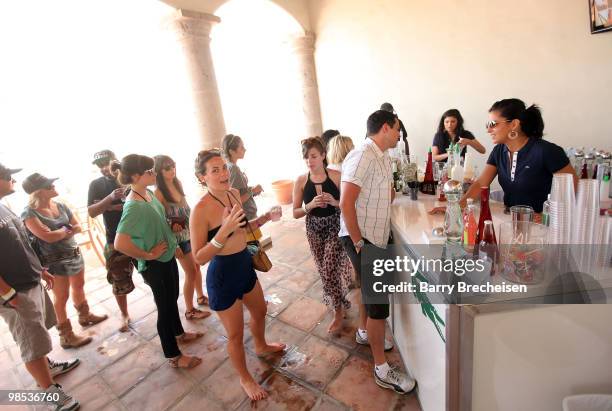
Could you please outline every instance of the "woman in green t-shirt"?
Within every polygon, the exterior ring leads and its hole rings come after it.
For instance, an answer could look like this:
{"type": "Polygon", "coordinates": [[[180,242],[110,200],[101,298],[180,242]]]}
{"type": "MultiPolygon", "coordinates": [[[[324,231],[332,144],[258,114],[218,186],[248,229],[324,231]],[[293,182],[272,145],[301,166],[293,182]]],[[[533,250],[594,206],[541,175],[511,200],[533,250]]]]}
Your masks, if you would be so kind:
{"type": "Polygon", "coordinates": [[[166,220],[164,207],[147,187],[155,184],[154,160],[146,156],[132,154],[123,158],[121,162],[112,166],[113,171],[120,170],[119,179],[122,184],[130,184],[131,191],[126,199],[114,244],[115,249],[122,253],[138,260],[138,270],[152,290],[158,313],[157,328],[163,351],[171,366],[177,368],[192,368],[203,362],[200,358],[181,354],[176,340],[185,343],[193,341],[203,336],[203,333],[189,333],[184,331],[180,319],[177,303],[179,292],[179,283],[178,268],[175,257],[177,241],[166,220]]]}

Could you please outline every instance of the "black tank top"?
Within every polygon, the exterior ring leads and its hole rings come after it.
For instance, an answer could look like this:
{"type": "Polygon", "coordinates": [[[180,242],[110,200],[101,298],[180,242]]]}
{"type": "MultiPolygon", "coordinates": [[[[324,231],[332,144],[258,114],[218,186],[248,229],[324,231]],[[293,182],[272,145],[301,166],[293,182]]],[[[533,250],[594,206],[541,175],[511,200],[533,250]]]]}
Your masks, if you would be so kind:
{"type": "MultiPolygon", "coordinates": [[[[208,231],[208,241],[211,241],[217,233],[221,227],[221,225],[218,226],[208,231]]],[[[240,222],[240,228],[244,228],[248,222],[246,216],[246,214],[240,222]]],[[[213,199],[214,198],[217,201],[224,207],[226,207],[226,205],[211,193],[209,193],[213,199]]],[[[228,199],[230,206],[230,208],[233,207],[233,204],[230,197],[231,192],[228,192],[228,199]]],[[[232,236],[233,232],[228,235],[228,238],[232,236]]],[[[238,200],[234,198],[236,201],[238,204],[238,200]]],[[[232,196],[233,198],[233,193],[232,196]]]]}
{"type": "MultiPolygon", "coordinates": [[[[303,191],[303,200],[304,204],[311,202],[317,194],[316,187],[317,185],[321,186],[321,190],[332,195],[334,199],[339,200],[340,194],[338,187],[335,184],[329,177],[327,170],[325,168],[326,177],[325,181],[321,183],[313,183],[310,178],[310,171],[308,174],[308,178],[303,191]]],[[[323,208],[319,207],[312,209],[308,214],[319,217],[325,217],[330,216],[336,213],[336,208],[328,204],[327,207],[323,208]]]]}

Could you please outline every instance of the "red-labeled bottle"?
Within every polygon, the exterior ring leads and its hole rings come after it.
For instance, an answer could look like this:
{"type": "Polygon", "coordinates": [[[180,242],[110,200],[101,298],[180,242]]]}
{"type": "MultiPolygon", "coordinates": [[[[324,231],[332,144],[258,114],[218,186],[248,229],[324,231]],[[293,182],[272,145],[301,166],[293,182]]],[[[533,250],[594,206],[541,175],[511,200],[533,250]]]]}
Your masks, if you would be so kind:
{"type": "Polygon", "coordinates": [[[471,253],[474,251],[476,243],[477,229],[477,223],[475,219],[474,210],[473,199],[469,198],[467,200],[467,206],[464,212],[463,220],[464,224],[463,245],[465,250],[471,253]]]}
{"type": "Polygon", "coordinates": [[[495,271],[498,251],[492,220],[486,220],[484,223],[483,233],[482,238],[479,244],[478,251],[478,255],[481,260],[489,261],[491,265],[491,275],[494,275],[495,271]]]}
{"type": "Polygon", "coordinates": [[[428,156],[427,161],[424,178],[423,182],[421,184],[421,190],[424,194],[435,195],[436,193],[436,185],[434,181],[433,174],[433,163],[431,147],[430,147],[428,152],[428,156]]]}
{"type": "MultiPolygon", "coordinates": [[[[481,187],[481,192],[480,213],[478,227],[478,231],[476,240],[476,244],[479,244],[482,239],[483,232],[484,228],[484,224],[486,220],[492,220],[491,212],[489,206],[489,197],[490,189],[487,185],[487,187],[481,187]]],[[[493,238],[496,244],[495,233],[492,226],[491,228],[493,231],[493,238]]]]}

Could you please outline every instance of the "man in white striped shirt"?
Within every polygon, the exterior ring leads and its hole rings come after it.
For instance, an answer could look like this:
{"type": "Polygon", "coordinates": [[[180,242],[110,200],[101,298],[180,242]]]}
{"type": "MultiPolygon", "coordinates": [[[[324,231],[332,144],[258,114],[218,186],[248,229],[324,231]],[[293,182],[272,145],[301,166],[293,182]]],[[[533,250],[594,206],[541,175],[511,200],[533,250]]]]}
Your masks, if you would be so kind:
{"type": "MultiPolygon", "coordinates": [[[[400,124],[396,115],[387,111],[379,110],[370,115],[367,122],[367,137],[363,144],[350,152],[345,159],[342,166],[340,210],[341,208],[341,223],[339,235],[360,282],[362,269],[361,250],[365,243],[381,248],[386,248],[390,235],[390,207],[395,195],[392,185],[391,163],[387,150],[396,146],[399,139],[400,124]]],[[[365,304],[360,306],[360,319],[356,337],[357,343],[371,346],[375,365],[374,374],[376,383],[382,387],[391,389],[401,394],[409,393],[415,386],[415,381],[404,373],[389,366],[384,352],[393,349],[393,344],[385,339],[385,321],[389,314],[389,303],[385,304],[365,304]]],[[[364,260],[364,275],[372,275],[370,264],[364,260]]]]}

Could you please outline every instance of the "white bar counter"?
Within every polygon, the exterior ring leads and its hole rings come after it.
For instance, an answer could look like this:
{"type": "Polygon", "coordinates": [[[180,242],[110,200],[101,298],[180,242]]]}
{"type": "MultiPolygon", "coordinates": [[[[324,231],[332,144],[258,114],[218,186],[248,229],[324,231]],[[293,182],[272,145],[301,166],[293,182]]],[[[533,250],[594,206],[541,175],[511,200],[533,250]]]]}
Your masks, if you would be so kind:
{"type": "MultiPolygon", "coordinates": [[[[425,295],[418,304],[399,303],[400,298],[392,297],[390,322],[397,345],[407,368],[417,380],[419,400],[424,411],[458,410],[467,411],[514,411],[518,410],[559,411],[564,397],[571,395],[591,393],[612,393],[612,304],[524,304],[509,300],[503,303],[492,301],[482,304],[431,304],[425,295]]],[[[427,234],[435,227],[443,225],[444,215],[429,215],[428,211],[439,203],[431,196],[419,193],[419,200],[413,201],[407,196],[398,194],[392,206],[392,226],[395,242],[408,246],[427,244],[427,234]]],[[[500,222],[510,221],[510,216],[503,214],[503,204],[491,201],[490,205],[496,230],[500,222]]],[[[536,294],[540,296],[551,290],[536,290],[536,294]]]]}

